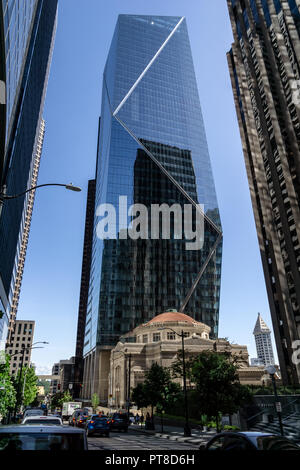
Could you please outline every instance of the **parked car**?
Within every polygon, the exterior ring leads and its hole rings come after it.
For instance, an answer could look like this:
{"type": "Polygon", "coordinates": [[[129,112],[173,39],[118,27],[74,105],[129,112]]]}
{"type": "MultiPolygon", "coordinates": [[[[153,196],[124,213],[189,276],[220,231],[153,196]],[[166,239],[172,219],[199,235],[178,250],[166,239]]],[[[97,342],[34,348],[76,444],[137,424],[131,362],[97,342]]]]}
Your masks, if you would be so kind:
{"type": "Polygon", "coordinates": [[[21,424],[40,425],[40,424],[51,425],[63,425],[62,419],[61,418],[56,416],[49,415],[47,416],[28,416],[24,418],[21,424]]]}
{"type": "Polygon", "coordinates": [[[115,412],[117,413],[113,413],[110,417],[110,429],[113,430],[117,430],[127,432],[129,423],[128,417],[127,413],[115,412]]]}
{"type": "Polygon", "coordinates": [[[300,447],[295,443],[288,439],[279,435],[255,432],[223,432],[213,437],[208,443],[200,445],[200,450],[209,451],[254,451],[261,450],[265,451],[269,450],[273,451],[290,450],[296,450],[300,451],[300,447]]]}
{"type": "Polygon", "coordinates": [[[92,436],[96,434],[104,435],[109,438],[110,432],[110,419],[106,416],[93,415],[86,421],[85,425],[86,433],[88,437],[92,436]]]}
{"type": "Polygon", "coordinates": [[[70,451],[75,452],[77,451],[88,450],[86,435],[85,431],[80,429],[73,429],[67,426],[49,426],[43,425],[37,426],[17,425],[6,425],[0,427],[0,451],[9,451],[13,452],[25,450],[44,451],[70,451]]]}

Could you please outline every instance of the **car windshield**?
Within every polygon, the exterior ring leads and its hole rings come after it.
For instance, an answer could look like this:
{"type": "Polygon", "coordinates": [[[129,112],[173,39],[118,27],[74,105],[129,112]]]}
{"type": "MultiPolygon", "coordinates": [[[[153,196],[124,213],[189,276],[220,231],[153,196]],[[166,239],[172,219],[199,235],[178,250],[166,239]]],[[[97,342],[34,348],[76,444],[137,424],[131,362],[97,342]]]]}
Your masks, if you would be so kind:
{"type": "Polygon", "coordinates": [[[285,450],[300,450],[300,447],[298,446],[294,443],[283,437],[279,436],[263,436],[257,438],[258,449],[261,450],[267,451],[268,450],[280,450],[278,451],[285,450]]]}
{"type": "Polygon", "coordinates": [[[31,418],[26,420],[24,424],[29,424],[38,425],[42,424],[51,425],[60,425],[62,420],[53,418],[54,419],[44,419],[46,420],[38,419],[31,418]]]}
{"type": "Polygon", "coordinates": [[[70,433],[66,434],[61,433],[49,433],[45,432],[41,433],[29,433],[21,432],[19,433],[0,433],[0,451],[38,450],[50,450],[48,451],[62,450],[71,451],[84,450],[84,438],[82,434],[74,434],[70,433]]]}
{"type": "Polygon", "coordinates": [[[26,410],[24,415],[25,417],[28,416],[39,416],[44,415],[44,411],[42,410],[28,410],[27,412],[26,410]]]}

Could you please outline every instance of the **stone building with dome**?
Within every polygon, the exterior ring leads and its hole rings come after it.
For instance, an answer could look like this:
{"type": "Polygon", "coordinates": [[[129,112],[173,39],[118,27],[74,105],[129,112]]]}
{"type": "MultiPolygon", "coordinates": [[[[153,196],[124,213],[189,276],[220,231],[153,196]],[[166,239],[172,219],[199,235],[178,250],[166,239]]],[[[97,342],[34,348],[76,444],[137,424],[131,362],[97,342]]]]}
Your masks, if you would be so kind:
{"type": "Polygon", "coordinates": [[[108,402],[111,407],[119,408],[127,405],[129,383],[131,389],[144,380],[145,372],[150,369],[153,362],[165,367],[170,367],[177,358],[178,351],[182,350],[182,338],[175,333],[184,334],[184,341],[186,358],[196,355],[205,350],[213,350],[221,352],[227,351],[237,358],[239,366],[238,374],[242,384],[261,385],[265,375],[264,367],[250,367],[247,347],[235,344],[230,344],[228,340],[222,338],[215,340],[210,339],[210,327],[200,322],[196,321],[188,315],[171,310],[158,315],[148,322],[140,325],[121,338],[110,354],[110,370],[108,380],[108,402]]]}

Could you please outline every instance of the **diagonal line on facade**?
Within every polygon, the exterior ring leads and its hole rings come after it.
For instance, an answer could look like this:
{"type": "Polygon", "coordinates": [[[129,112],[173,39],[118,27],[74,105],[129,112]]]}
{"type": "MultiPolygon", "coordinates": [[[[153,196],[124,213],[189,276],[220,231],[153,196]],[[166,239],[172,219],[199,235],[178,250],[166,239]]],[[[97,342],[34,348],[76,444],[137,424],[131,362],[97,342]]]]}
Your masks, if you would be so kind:
{"type": "Polygon", "coordinates": [[[169,179],[177,188],[182,194],[195,208],[204,218],[207,222],[216,232],[218,236],[215,242],[201,268],[195,280],[192,285],[179,309],[180,312],[184,312],[185,309],[199,282],[209,263],[216,251],[218,246],[222,239],[223,235],[222,231],[217,226],[202,210],[200,205],[198,205],[167,170],[156,158],[143,144],[135,135],[126,125],[122,120],[113,113],[108,89],[105,76],[104,77],[104,82],[109,104],[111,114],[138,144],[142,147],[145,152],[151,159],[159,168],[169,179]]]}
{"type": "Polygon", "coordinates": [[[190,196],[174,178],[155,157],[143,144],[126,125],[121,119],[116,116],[114,116],[119,123],[129,134],[143,149],[146,153],[152,160],[169,179],[177,188],[190,202],[216,232],[218,236],[199,272],[188,293],[180,307],[179,311],[183,313],[202,276],[214,254],[215,253],[223,235],[222,232],[210,218],[202,211],[201,206],[196,203],[190,196]]]}
{"type": "Polygon", "coordinates": [[[117,116],[116,115],[120,110],[137,86],[149,69],[160,54],[171,38],[179,27],[183,21],[185,17],[182,17],[180,20],[171,32],[167,38],[158,50],[146,67],[140,75],[134,84],[117,107],[113,113],[113,116],[117,116]]]}
{"type": "Polygon", "coordinates": [[[183,195],[196,209],[204,218],[215,230],[218,234],[222,232],[220,230],[217,226],[202,210],[200,205],[196,203],[186,191],[182,187],[175,179],[166,169],[156,158],[144,145],[126,125],[118,116],[114,116],[119,123],[130,135],[143,149],[152,160],[169,179],[177,188],[183,195]]]}

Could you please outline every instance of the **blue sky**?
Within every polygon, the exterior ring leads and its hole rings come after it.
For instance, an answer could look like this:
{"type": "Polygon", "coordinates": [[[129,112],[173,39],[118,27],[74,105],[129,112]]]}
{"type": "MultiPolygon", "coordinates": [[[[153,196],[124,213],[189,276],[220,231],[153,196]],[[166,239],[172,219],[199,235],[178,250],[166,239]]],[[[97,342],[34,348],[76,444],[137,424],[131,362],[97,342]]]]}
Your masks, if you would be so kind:
{"type": "Polygon", "coordinates": [[[243,156],[226,57],[232,41],[232,34],[227,9],[226,1],[194,0],[150,0],[86,0],[59,0],[58,27],[44,113],[46,133],[38,183],[59,182],[71,182],[82,187],[82,193],[73,193],[57,187],[43,188],[37,191],[18,313],[18,319],[36,320],[35,341],[50,341],[46,348],[33,351],[32,358],[40,373],[49,371],[54,362],[71,357],[75,351],[87,185],[89,179],[95,176],[97,129],[101,106],[102,74],[117,18],[119,13],[186,16],[203,114],[215,181],[224,234],[223,262],[219,335],[237,343],[247,345],[251,357],[256,357],[255,342],[252,334],[258,311],[271,328],[271,322],[243,156]]]}

